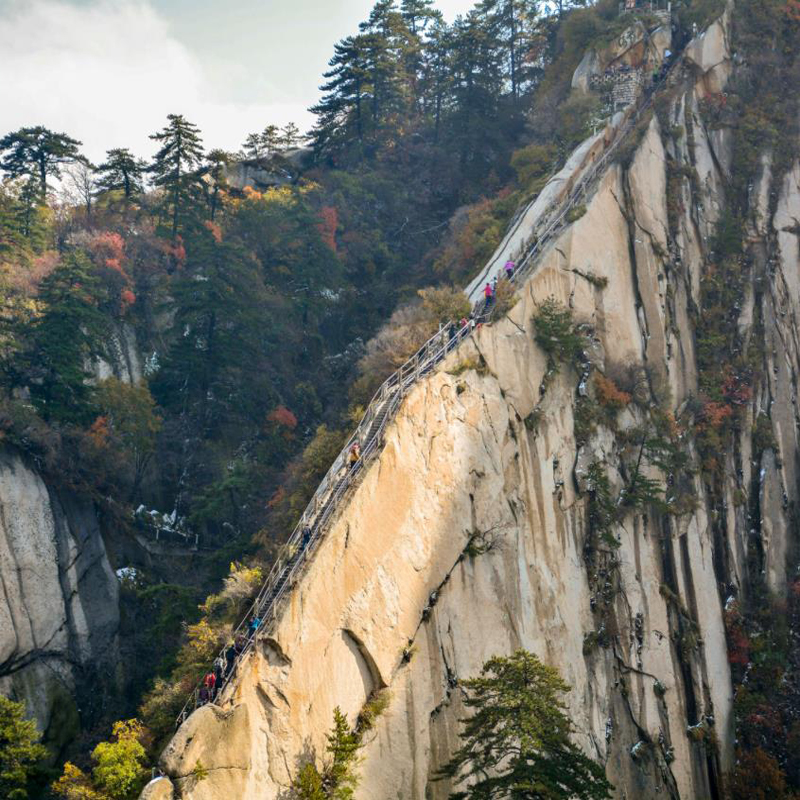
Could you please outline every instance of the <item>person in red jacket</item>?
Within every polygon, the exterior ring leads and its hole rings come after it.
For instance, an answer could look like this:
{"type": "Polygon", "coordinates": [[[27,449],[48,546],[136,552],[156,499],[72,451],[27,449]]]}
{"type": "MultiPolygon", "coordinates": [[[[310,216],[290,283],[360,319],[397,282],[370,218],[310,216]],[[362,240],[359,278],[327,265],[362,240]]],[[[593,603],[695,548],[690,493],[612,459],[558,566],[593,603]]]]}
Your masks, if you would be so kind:
{"type": "Polygon", "coordinates": [[[203,683],[204,686],[207,690],[210,700],[213,702],[215,695],[216,677],[213,672],[209,672],[205,677],[203,683]]]}

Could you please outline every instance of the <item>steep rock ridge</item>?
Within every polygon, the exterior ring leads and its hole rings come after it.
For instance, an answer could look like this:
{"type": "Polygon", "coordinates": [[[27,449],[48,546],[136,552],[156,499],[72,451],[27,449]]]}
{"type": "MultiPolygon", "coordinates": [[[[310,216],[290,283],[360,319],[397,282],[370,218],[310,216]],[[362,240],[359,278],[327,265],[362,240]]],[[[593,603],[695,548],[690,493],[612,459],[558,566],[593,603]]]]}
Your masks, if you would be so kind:
{"type": "Polygon", "coordinates": [[[99,697],[75,697],[79,676],[97,689],[97,676],[114,670],[118,621],[117,580],[109,563],[93,506],[75,499],[57,495],[15,452],[0,452],[0,583],[4,595],[0,608],[0,690],[5,695],[23,701],[45,735],[45,741],[57,749],[68,742],[77,730],[78,705],[101,702],[99,697]]]}
{"type": "MultiPolygon", "coordinates": [[[[585,379],[566,367],[544,388],[547,361],[533,340],[532,318],[542,300],[553,295],[592,331],[591,369],[623,365],[644,376],[641,388],[654,405],[685,414],[698,390],[694,323],[711,241],[722,209],[733,154],[730,131],[707,129],[699,109],[703,96],[724,86],[731,69],[728,13],[689,47],[683,71],[674,78],[666,111],[646,124],[626,166],[615,164],[602,175],[581,216],[544,253],[507,318],[482,329],[429,378],[413,387],[387,433],[385,447],[340,510],[268,637],[264,635],[218,706],[203,706],[181,727],[161,759],[167,777],[149,785],[145,797],[202,799],[282,797],[301,763],[322,753],[334,706],[339,705],[352,719],[376,691],[388,690],[390,701],[365,749],[358,798],[445,799],[450,786],[433,778],[456,745],[462,707],[458,680],[476,674],[488,656],[526,646],[558,669],[573,688],[567,699],[581,746],[605,765],[619,797],[719,798],[722,773],[732,765],[732,690],[725,638],[724,606],[729,596],[747,592],[755,536],[769,587],[785,585],[798,457],[796,396],[800,193],[800,164],[773,186],[768,153],[763,158],[763,175],[751,193],[753,263],[771,269],[753,270],[737,312],[742,335],[762,338],[767,380],[754,391],[748,414],[765,413],[775,442],[755,453],[747,424],[732,452],[719,453],[725,477],[720,498],[699,474],[683,476],[696,502],[667,515],[632,509],[612,533],[620,546],[598,564],[588,551],[587,467],[602,460],[615,492],[624,484],[619,438],[602,422],[578,444],[575,405],[585,379]],[[198,761],[209,773],[202,781],[193,772],[198,761]]],[[[623,434],[643,425],[647,412],[631,405],[617,420],[623,434]]],[[[696,458],[695,444],[686,437],[687,454],[696,458]]],[[[528,235],[538,220],[526,221],[528,235]]]]}

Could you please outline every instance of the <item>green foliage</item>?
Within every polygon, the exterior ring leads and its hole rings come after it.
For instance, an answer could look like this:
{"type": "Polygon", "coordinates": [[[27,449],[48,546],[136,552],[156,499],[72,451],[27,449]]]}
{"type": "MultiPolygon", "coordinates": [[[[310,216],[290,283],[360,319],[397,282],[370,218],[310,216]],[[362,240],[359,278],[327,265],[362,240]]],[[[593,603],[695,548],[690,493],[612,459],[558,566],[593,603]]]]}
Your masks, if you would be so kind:
{"type": "Polygon", "coordinates": [[[421,298],[424,313],[429,320],[445,324],[452,321],[458,322],[462,318],[469,317],[472,309],[469,300],[461,289],[454,287],[431,287],[418,290],[418,294],[421,298]]]}
{"type": "Polygon", "coordinates": [[[570,690],[554,669],[541,663],[535,655],[521,650],[508,657],[493,657],[483,666],[480,677],[461,682],[466,695],[465,706],[474,713],[463,721],[462,744],[440,774],[440,779],[452,779],[456,785],[467,783],[465,790],[451,793],[452,798],[510,798],[524,796],[543,798],[608,798],[611,788],[601,767],[583,754],[569,739],[573,728],[560,695],[570,690]]]}
{"type": "Polygon", "coordinates": [[[135,800],[147,780],[147,755],[141,740],[145,732],[141,724],[136,719],[114,723],[111,741],[101,742],[95,747],[91,755],[94,767],[90,776],[70,762],[66,762],[62,775],[52,785],[53,792],[64,800],[135,800]]]}
{"type": "Polygon", "coordinates": [[[724,10],[724,4],[723,0],[691,0],[691,2],[681,4],[676,11],[681,26],[686,30],[691,30],[694,23],[701,30],[721,15],[724,10]]]}
{"type": "Polygon", "coordinates": [[[358,780],[355,770],[358,759],[358,751],[361,746],[361,736],[355,731],[351,730],[346,717],[338,707],[334,710],[334,721],[332,730],[327,736],[327,751],[330,761],[325,772],[325,782],[330,786],[329,797],[333,800],[350,800],[353,796],[358,780]]]}
{"type": "Polygon", "coordinates": [[[577,332],[574,324],[571,311],[551,296],[539,306],[533,318],[535,340],[547,354],[549,367],[557,372],[561,364],[575,364],[585,345],[585,338],[577,332]]]}
{"type": "Polygon", "coordinates": [[[576,444],[579,447],[586,444],[600,422],[604,421],[603,415],[597,401],[588,396],[582,396],[577,398],[574,408],[573,418],[574,422],[573,430],[576,444]]]}
{"type": "Polygon", "coordinates": [[[611,493],[610,483],[603,464],[594,461],[590,466],[587,473],[587,487],[589,495],[588,517],[590,534],[593,538],[599,538],[608,546],[615,549],[619,547],[619,543],[614,535],[613,530],[619,519],[619,510],[618,505],[611,493]]]}
{"type": "Polygon", "coordinates": [[[298,774],[292,783],[292,791],[293,795],[296,800],[327,800],[328,796],[324,790],[323,785],[323,777],[313,763],[309,762],[302,766],[298,774]]]}
{"type": "Polygon", "coordinates": [[[391,696],[388,690],[380,690],[372,695],[361,710],[356,723],[356,729],[362,738],[368,732],[374,729],[377,720],[387,709],[391,700],[391,696]]]}
{"type": "Polygon", "coordinates": [[[143,734],[143,728],[137,720],[128,720],[115,723],[113,727],[112,741],[99,743],[92,753],[92,758],[95,763],[92,773],[92,779],[97,788],[104,792],[113,800],[131,800],[136,797],[144,784],[147,776],[147,754],[140,740],[143,734]]]}
{"type": "Polygon", "coordinates": [[[48,178],[59,178],[61,166],[81,159],[78,149],[82,143],[62,133],[57,133],[41,126],[22,128],[3,137],[0,141],[0,151],[3,155],[0,167],[11,178],[27,177],[37,181],[39,197],[43,199],[48,191],[48,178]]]}
{"type": "Polygon", "coordinates": [[[94,788],[90,777],[85,774],[79,767],[67,761],[64,766],[62,774],[51,786],[53,793],[64,800],[110,800],[109,796],[104,793],[98,791],[94,788]]]}
{"type": "Polygon", "coordinates": [[[104,331],[104,322],[97,308],[99,293],[98,282],[85,255],[79,251],[71,251],[40,284],[39,295],[42,311],[32,319],[23,321],[16,333],[25,346],[12,362],[11,367],[16,385],[29,385],[34,406],[47,419],[71,422],[87,421],[95,411],[94,391],[87,381],[89,376],[85,365],[99,352],[99,340],[104,331]]]}
{"type": "Polygon", "coordinates": [[[754,423],[752,437],[753,450],[756,455],[768,449],[777,450],[777,442],[774,435],[771,418],[762,412],[758,414],[754,423]]]}
{"type": "Polygon", "coordinates": [[[496,538],[491,531],[473,530],[464,549],[464,554],[470,558],[475,558],[488,552],[494,549],[496,545],[496,538]]]}
{"type": "Polygon", "coordinates": [[[162,220],[168,223],[172,241],[176,241],[179,233],[188,221],[201,192],[199,169],[203,153],[199,129],[180,115],[168,114],[168,123],[163,130],[149,137],[159,144],[159,149],[155,155],[151,169],[154,184],[163,190],[161,205],[162,220]]]}
{"type": "Polygon", "coordinates": [[[472,356],[461,359],[452,369],[448,370],[448,374],[457,377],[469,371],[474,370],[478,375],[483,376],[489,374],[489,370],[482,356],[472,356]]]}
{"type": "Polygon", "coordinates": [[[640,510],[653,503],[658,507],[663,508],[663,489],[658,480],[643,475],[640,471],[636,470],[633,474],[630,481],[623,489],[621,493],[620,502],[624,507],[634,510],[640,510]]]}
{"type": "Polygon", "coordinates": [[[585,204],[581,204],[570,209],[566,216],[567,223],[572,223],[584,216],[587,210],[585,204]]]}
{"type": "Polygon", "coordinates": [[[327,735],[326,756],[321,772],[314,762],[306,762],[300,769],[292,784],[292,796],[298,800],[352,800],[358,781],[357,768],[359,759],[358,753],[363,745],[363,735],[374,727],[375,721],[388,705],[388,695],[384,692],[370,699],[361,711],[355,728],[351,729],[346,717],[338,706],[334,710],[334,719],[332,728],[327,735]]]}
{"type": "Polygon", "coordinates": [[[124,198],[128,200],[142,193],[143,189],[143,175],[146,165],[126,148],[115,148],[107,151],[105,161],[97,167],[97,171],[100,176],[99,187],[106,192],[122,191],[124,198]]]}
{"type": "Polygon", "coordinates": [[[515,151],[511,159],[511,165],[516,173],[518,183],[532,192],[539,192],[543,187],[548,176],[552,173],[556,159],[556,150],[552,144],[542,144],[534,143],[515,151]]]}
{"type": "Polygon", "coordinates": [[[559,108],[559,143],[562,151],[569,152],[592,133],[591,122],[600,110],[600,100],[595,94],[589,94],[578,93],[571,95],[559,108]]]}
{"type": "Polygon", "coordinates": [[[466,279],[474,273],[475,269],[486,263],[500,242],[519,199],[517,195],[502,192],[493,198],[483,198],[456,215],[451,223],[447,239],[441,248],[434,264],[434,270],[450,279],[458,281],[466,279]]]}
{"type": "Polygon", "coordinates": [[[133,385],[124,383],[115,378],[109,378],[98,385],[95,400],[101,415],[93,426],[93,432],[104,439],[104,443],[118,448],[131,464],[133,470],[131,495],[135,498],[147,467],[156,451],[156,438],[163,421],[156,411],[154,399],[145,385],[133,385]]]}
{"type": "Polygon", "coordinates": [[[539,405],[524,418],[524,423],[527,430],[532,432],[536,432],[543,416],[543,411],[539,405]]]}
{"type": "Polygon", "coordinates": [[[29,797],[27,787],[29,779],[34,772],[37,763],[46,757],[47,751],[39,742],[40,736],[33,721],[26,720],[24,703],[13,702],[0,694],[0,794],[8,800],[25,800],[29,797]]]}

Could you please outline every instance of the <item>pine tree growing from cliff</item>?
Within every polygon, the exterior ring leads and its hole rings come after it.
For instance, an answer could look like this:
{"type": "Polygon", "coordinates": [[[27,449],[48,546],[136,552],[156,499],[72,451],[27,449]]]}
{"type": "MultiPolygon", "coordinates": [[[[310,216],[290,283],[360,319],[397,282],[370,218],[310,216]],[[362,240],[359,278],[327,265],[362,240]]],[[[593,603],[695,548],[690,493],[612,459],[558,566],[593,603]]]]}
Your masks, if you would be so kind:
{"type": "Polygon", "coordinates": [[[327,735],[327,761],[321,773],[313,762],[306,763],[300,770],[292,785],[292,796],[297,800],[352,800],[358,780],[355,770],[358,760],[358,752],[362,745],[362,730],[350,728],[346,715],[337,706],[334,710],[334,722],[331,730],[327,735]]]}
{"type": "Polygon", "coordinates": [[[541,663],[535,655],[521,649],[509,657],[494,657],[485,664],[479,677],[461,682],[466,694],[465,705],[475,713],[463,721],[462,745],[442,770],[439,778],[452,780],[455,785],[470,782],[465,790],[453,792],[450,797],[464,800],[499,800],[503,798],[525,798],[529,800],[569,800],[573,798],[600,800],[610,797],[610,786],[601,767],[585,755],[569,738],[573,729],[560,696],[571,688],[560,677],[556,670],[541,663]]]}

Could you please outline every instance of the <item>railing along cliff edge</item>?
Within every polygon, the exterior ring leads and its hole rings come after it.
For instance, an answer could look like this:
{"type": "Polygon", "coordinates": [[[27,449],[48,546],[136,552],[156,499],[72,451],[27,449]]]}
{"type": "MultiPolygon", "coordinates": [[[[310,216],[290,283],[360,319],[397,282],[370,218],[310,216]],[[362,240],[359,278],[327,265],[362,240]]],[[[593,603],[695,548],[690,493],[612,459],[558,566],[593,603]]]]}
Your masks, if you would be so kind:
{"type": "MultiPolygon", "coordinates": [[[[219,694],[232,683],[243,659],[250,651],[258,634],[273,629],[280,601],[290,592],[294,580],[319,542],[325,525],[339,506],[341,500],[369,460],[379,451],[385,429],[396,413],[404,396],[412,386],[472,334],[472,325],[459,326],[451,322],[436,333],[406,362],[381,385],[368,406],[361,421],[327,472],[285,544],[281,546],[276,559],[256,598],[230,636],[235,640],[240,634],[246,636],[246,643],[239,652],[219,694]],[[357,441],[361,448],[361,458],[352,468],[347,463],[350,448],[357,441]],[[256,632],[249,632],[248,623],[255,618],[261,619],[256,632]]],[[[519,263],[510,280],[517,285],[531,272],[535,259],[563,226],[569,212],[585,199],[588,189],[632,130],[643,112],[652,105],[652,90],[638,106],[632,107],[603,154],[584,174],[562,202],[556,201],[544,215],[544,229],[524,242],[518,253],[519,263]]],[[[200,704],[202,679],[194,689],[176,720],[179,726],[200,704]]],[[[478,322],[491,319],[493,308],[481,300],[475,306],[474,316],[478,322]]],[[[517,213],[508,228],[518,227],[528,207],[517,213]]],[[[224,657],[224,647],[219,656],[224,657]]]]}

